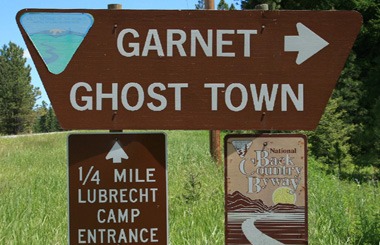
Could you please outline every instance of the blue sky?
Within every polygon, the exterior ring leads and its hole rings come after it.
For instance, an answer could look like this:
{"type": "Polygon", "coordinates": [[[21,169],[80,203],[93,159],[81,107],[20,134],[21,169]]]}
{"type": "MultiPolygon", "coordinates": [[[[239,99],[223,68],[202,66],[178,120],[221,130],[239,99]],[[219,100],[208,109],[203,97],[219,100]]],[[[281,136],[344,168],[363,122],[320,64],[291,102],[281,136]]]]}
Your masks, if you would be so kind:
{"type": "MultiPolygon", "coordinates": [[[[42,100],[50,103],[34,65],[26,50],[26,46],[16,23],[15,17],[18,11],[22,9],[29,8],[78,9],[107,9],[108,4],[117,3],[122,4],[124,9],[138,9],[142,10],[147,9],[165,9],[169,10],[171,9],[175,10],[182,9],[194,9],[198,0],[150,0],[130,1],[120,0],[118,1],[102,0],[25,0],[3,0],[0,12],[0,45],[2,46],[9,43],[11,41],[22,47],[26,51],[24,56],[28,58],[28,63],[32,68],[32,82],[34,86],[39,87],[42,93],[41,97],[36,103],[41,104],[42,100]]],[[[233,0],[225,0],[229,4],[234,2],[233,0]]],[[[215,6],[219,1],[220,0],[215,0],[215,6]]]]}

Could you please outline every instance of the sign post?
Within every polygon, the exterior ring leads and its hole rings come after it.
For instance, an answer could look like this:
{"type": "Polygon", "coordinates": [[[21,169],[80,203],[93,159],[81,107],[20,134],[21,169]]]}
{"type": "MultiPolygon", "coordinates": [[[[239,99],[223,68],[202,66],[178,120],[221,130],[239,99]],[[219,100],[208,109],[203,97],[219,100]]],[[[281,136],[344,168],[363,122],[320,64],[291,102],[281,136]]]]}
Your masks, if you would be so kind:
{"type": "MultiPolygon", "coordinates": [[[[222,163],[220,144],[220,130],[210,130],[209,133],[209,140],[210,154],[214,160],[218,165],[222,163]]],[[[209,0],[205,1],[205,9],[208,10],[213,10],[215,9],[215,5],[214,0],[209,0]]]]}
{"type": "MultiPolygon", "coordinates": [[[[63,129],[198,129],[312,130],[316,128],[362,24],[362,16],[356,11],[183,11],[87,10],[23,9],[17,15],[17,22],[63,129]]],[[[167,244],[167,202],[165,136],[161,134],[142,135],[109,134],[105,135],[71,135],[69,139],[69,194],[70,244],[91,243],[150,243],[167,244]]],[[[307,244],[306,137],[299,135],[252,135],[248,136],[230,136],[225,139],[226,179],[226,243],[233,241],[242,244],[307,244]]]]}
{"type": "Polygon", "coordinates": [[[307,147],[306,136],[294,134],[288,135],[278,134],[276,135],[230,135],[225,138],[225,228],[226,244],[248,244],[263,245],[272,244],[276,245],[285,244],[307,244],[308,238],[307,173],[307,147]]]}
{"type": "Polygon", "coordinates": [[[168,244],[167,197],[166,138],[165,134],[125,134],[110,133],[106,134],[73,134],[68,137],[68,169],[69,191],[69,238],[70,244],[159,244],[164,245],[168,244]]]}

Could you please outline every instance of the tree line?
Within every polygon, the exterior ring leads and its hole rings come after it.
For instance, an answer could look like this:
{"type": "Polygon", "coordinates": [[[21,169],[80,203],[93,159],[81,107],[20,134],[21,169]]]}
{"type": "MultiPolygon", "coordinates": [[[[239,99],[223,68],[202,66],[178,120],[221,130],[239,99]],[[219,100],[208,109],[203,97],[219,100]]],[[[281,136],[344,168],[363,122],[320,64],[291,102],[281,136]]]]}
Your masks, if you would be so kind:
{"type": "Polygon", "coordinates": [[[62,131],[63,129],[61,128],[52,106],[47,104],[45,101],[42,101],[42,104],[40,105],[34,110],[37,116],[33,126],[34,130],[34,132],[46,133],[47,132],[53,132],[62,131]]]}

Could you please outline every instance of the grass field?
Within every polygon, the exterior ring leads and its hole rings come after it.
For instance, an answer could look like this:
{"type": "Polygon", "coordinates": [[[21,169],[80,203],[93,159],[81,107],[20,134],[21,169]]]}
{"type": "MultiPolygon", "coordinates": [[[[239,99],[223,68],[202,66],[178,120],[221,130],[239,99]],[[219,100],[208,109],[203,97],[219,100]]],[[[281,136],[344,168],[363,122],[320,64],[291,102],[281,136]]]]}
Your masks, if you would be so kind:
{"type": "MultiPolygon", "coordinates": [[[[67,133],[13,138],[0,138],[0,244],[67,244],[68,235],[67,208],[67,174],[66,145],[67,133]]],[[[209,245],[224,244],[224,175],[222,166],[217,167],[208,155],[208,131],[168,131],[169,214],[170,244],[209,245]]],[[[311,159],[309,163],[309,244],[380,244],[380,197],[378,183],[344,182],[319,170],[319,164],[311,159]]]]}

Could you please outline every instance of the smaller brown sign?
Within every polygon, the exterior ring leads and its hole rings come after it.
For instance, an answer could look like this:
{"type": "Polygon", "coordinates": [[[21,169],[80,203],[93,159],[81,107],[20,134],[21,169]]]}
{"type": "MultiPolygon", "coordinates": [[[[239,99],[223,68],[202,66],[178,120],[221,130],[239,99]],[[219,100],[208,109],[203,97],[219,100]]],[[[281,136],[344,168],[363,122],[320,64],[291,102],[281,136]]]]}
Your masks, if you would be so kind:
{"type": "Polygon", "coordinates": [[[225,198],[226,212],[225,216],[226,244],[253,244],[257,245],[306,244],[308,240],[307,197],[307,141],[305,135],[288,135],[278,134],[276,135],[230,135],[225,138],[225,198]]]}
{"type": "Polygon", "coordinates": [[[68,167],[69,189],[69,238],[70,244],[159,244],[163,245],[168,243],[167,200],[166,146],[166,135],[161,133],[149,134],[114,134],[71,134],[68,139],[68,167]]]}

